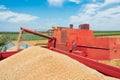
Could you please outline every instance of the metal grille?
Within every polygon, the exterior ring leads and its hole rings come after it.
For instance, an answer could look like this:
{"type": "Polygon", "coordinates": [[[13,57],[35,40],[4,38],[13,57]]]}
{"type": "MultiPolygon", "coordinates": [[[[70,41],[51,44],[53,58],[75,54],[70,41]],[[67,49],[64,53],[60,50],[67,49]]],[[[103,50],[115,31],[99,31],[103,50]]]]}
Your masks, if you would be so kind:
{"type": "Polygon", "coordinates": [[[67,38],[67,30],[62,30],[61,35],[61,43],[65,43],[67,38]]]}

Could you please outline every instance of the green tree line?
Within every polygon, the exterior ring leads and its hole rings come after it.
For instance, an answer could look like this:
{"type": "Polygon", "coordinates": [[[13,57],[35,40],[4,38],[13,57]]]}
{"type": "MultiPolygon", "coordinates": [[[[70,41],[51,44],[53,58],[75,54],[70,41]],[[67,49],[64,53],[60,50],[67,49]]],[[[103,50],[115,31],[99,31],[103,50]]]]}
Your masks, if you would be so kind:
{"type": "Polygon", "coordinates": [[[0,52],[2,48],[5,44],[9,43],[8,42],[8,38],[7,40],[8,37],[5,35],[1,35],[0,38],[0,52]]]}

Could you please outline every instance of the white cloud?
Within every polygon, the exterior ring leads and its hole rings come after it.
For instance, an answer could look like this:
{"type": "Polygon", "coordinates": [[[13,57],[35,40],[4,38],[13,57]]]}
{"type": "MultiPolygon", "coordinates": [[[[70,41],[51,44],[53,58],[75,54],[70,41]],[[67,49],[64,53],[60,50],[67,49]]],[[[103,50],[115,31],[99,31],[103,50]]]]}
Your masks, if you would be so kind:
{"type": "Polygon", "coordinates": [[[62,5],[64,1],[65,0],[47,0],[50,6],[62,6],[62,5]]]}
{"type": "Polygon", "coordinates": [[[92,17],[90,17],[94,15],[98,12],[95,11],[99,8],[99,5],[95,4],[87,4],[83,10],[79,13],[78,14],[77,16],[72,16],[70,17],[71,19],[70,18],[71,22],[82,22],[80,23],[89,22],[90,21],[92,17]]]}
{"type": "Polygon", "coordinates": [[[97,9],[101,6],[97,4],[88,4],[87,6],[86,4],[85,11],[84,10],[85,14],[90,15],[96,14],[97,9]]]}
{"type": "MultiPolygon", "coordinates": [[[[0,21],[4,21],[17,23],[24,22],[22,23],[31,21],[33,20],[35,20],[39,17],[36,16],[33,16],[28,14],[18,13],[7,10],[3,10],[5,11],[0,11],[0,21]]],[[[1,9],[8,9],[4,6],[2,6],[1,9]]]]}
{"type": "Polygon", "coordinates": [[[51,7],[52,6],[60,7],[64,4],[63,3],[67,1],[68,2],[73,2],[77,4],[78,4],[82,1],[80,0],[47,0],[47,1],[51,7]]]}
{"type": "Polygon", "coordinates": [[[97,2],[97,0],[92,0],[93,2],[97,2]]]}
{"type": "Polygon", "coordinates": [[[80,0],[68,0],[71,2],[76,2],[74,3],[78,4],[82,1],[80,0]]]}
{"type": "Polygon", "coordinates": [[[85,23],[89,23],[90,25],[94,27],[94,29],[102,29],[100,30],[109,29],[117,29],[119,28],[120,30],[119,24],[120,26],[120,17],[119,19],[120,15],[120,6],[109,8],[105,10],[101,11],[98,10],[103,7],[104,4],[87,4],[84,8],[84,10],[80,12],[76,15],[71,16],[70,18],[70,22],[75,24],[77,25],[85,23]]]}
{"type": "Polygon", "coordinates": [[[104,6],[105,5],[107,5],[112,3],[116,3],[120,2],[120,0],[105,0],[104,6]]]}

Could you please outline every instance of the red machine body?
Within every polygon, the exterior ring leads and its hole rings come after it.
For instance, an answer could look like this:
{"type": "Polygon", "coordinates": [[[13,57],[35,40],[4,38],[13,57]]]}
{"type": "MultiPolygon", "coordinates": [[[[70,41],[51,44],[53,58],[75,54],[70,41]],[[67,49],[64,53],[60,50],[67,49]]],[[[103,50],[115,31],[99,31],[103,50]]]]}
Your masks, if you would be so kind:
{"type": "MultiPolygon", "coordinates": [[[[98,38],[94,37],[94,35],[93,31],[85,28],[84,27],[83,25],[82,28],[77,29],[69,28],[58,28],[55,30],[54,31],[54,36],[56,39],[56,46],[55,48],[70,52],[74,53],[75,54],[83,56],[89,58],[97,60],[104,60],[115,59],[120,58],[120,39],[118,38],[98,38]]],[[[85,27],[87,26],[89,25],[85,25],[85,27]]]]}

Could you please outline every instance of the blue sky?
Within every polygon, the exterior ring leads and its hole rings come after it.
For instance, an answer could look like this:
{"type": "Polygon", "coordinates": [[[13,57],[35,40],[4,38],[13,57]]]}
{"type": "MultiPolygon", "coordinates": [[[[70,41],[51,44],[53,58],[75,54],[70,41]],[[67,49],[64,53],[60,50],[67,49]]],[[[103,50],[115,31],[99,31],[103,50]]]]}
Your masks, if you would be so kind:
{"type": "Polygon", "coordinates": [[[94,30],[120,30],[120,0],[0,0],[0,31],[19,31],[20,27],[24,27],[32,29],[41,31],[50,29],[52,25],[53,26],[62,26],[66,27],[69,26],[70,23],[74,24],[74,27],[77,28],[79,24],[83,24],[86,23],[90,24],[91,29],[94,30]]]}

